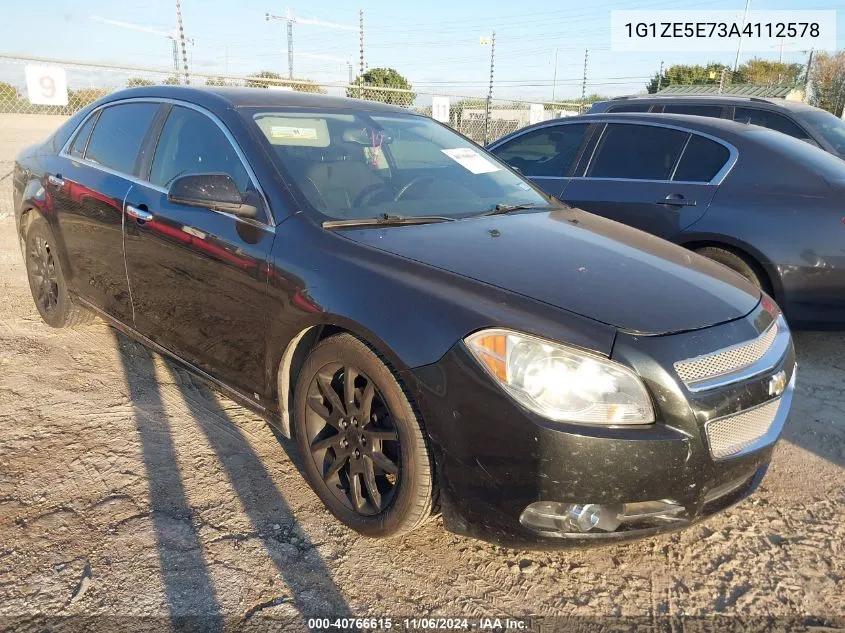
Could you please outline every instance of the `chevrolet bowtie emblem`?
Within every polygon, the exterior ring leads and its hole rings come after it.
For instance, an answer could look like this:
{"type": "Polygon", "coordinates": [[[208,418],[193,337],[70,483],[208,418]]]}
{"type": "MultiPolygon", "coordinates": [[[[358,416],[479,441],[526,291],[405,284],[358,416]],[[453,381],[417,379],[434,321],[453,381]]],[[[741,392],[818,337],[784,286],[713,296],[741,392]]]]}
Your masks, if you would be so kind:
{"type": "Polygon", "coordinates": [[[769,378],[768,387],[768,394],[773,397],[780,396],[784,391],[787,383],[785,370],[782,370],[769,378]]]}

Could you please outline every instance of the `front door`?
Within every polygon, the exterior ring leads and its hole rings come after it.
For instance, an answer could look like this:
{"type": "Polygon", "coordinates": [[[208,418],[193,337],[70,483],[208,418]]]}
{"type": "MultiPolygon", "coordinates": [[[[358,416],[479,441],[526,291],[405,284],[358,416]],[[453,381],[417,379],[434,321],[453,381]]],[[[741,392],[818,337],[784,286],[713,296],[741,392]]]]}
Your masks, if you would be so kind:
{"type": "MultiPolygon", "coordinates": [[[[210,114],[175,105],[166,118],[145,185],[135,185],[127,197],[125,253],[133,299],[136,330],[217,378],[248,393],[263,391],[263,378],[267,309],[267,263],[275,235],[273,228],[261,221],[244,220],[206,208],[184,206],[167,201],[167,188],[177,176],[201,173],[228,173],[244,194],[255,187],[235,149],[210,114]]],[[[267,209],[261,210],[263,220],[268,222],[267,209]]]]}
{"type": "Polygon", "coordinates": [[[567,203],[670,240],[696,221],[706,212],[732,156],[729,148],[715,141],[687,131],[668,127],[639,124],[609,123],[600,137],[584,176],[572,179],[563,196],[567,203]]]}

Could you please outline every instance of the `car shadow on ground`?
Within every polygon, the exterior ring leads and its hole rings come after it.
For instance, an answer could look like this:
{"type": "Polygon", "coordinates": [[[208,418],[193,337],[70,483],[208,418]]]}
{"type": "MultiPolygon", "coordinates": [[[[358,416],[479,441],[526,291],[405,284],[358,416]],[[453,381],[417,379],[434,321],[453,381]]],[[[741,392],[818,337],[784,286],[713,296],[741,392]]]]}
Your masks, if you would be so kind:
{"type": "MultiPolygon", "coordinates": [[[[198,519],[188,500],[177,462],[177,452],[154,366],[153,352],[120,333],[112,330],[129,391],[149,483],[150,503],[166,601],[173,629],[179,631],[223,631],[225,625],[197,529],[198,519]]],[[[287,623],[301,626],[304,618],[329,615],[348,618],[352,612],[315,547],[303,530],[297,532],[296,555],[290,556],[290,547],[280,548],[279,524],[293,526],[296,520],[265,466],[243,433],[229,417],[210,388],[174,362],[164,361],[179,390],[185,405],[222,466],[253,528],[252,533],[261,539],[264,549],[285,580],[300,618],[298,623],[287,623]]]]}
{"type": "Polygon", "coordinates": [[[845,360],[845,334],[838,332],[800,332],[794,333],[798,367],[796,386],[789,418],[783,430],[782,439],[820,457],[841,468],[845,468],[845,360]]]}

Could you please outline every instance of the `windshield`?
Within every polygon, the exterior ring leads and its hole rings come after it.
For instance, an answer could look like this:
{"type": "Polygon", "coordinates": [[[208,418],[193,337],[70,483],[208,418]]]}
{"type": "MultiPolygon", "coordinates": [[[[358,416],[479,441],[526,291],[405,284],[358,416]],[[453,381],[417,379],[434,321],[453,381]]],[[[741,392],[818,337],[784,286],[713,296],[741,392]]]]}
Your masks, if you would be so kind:
{"type": "Polygon", "coordinates": [[[344,110],[260,109],[250,110],[252,118],[269,144],[271,153],[282,173],[286,173],[314,209],[331,219],[366,219],[388,214],[409,217],[432,216],[462,217],[492,210],[498,205],[547,205],[549,201],[492,156],[445,127],[423,116],[344,110]]]}
{"type": "Polygon", "coordinates": [[[836,152],[845,158],[845,121],[828,112],[822,111],[817,112],[811,112],[803,115],[804,119],[833,147],[836,152]]]}

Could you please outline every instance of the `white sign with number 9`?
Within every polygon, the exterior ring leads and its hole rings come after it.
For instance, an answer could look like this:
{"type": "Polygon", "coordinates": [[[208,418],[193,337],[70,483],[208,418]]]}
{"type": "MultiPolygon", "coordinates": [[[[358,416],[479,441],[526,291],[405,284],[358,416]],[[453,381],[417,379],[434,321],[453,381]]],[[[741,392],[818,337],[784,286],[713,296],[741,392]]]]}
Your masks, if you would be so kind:
{"type": "Polygon", "coordinates": [[[68,104],[68,96],[66,76],[65,70],[61,67],[51,66],[41,66],[27,65],[25,69],[28,98],[31,104],[64,106],[68,104]]]}

